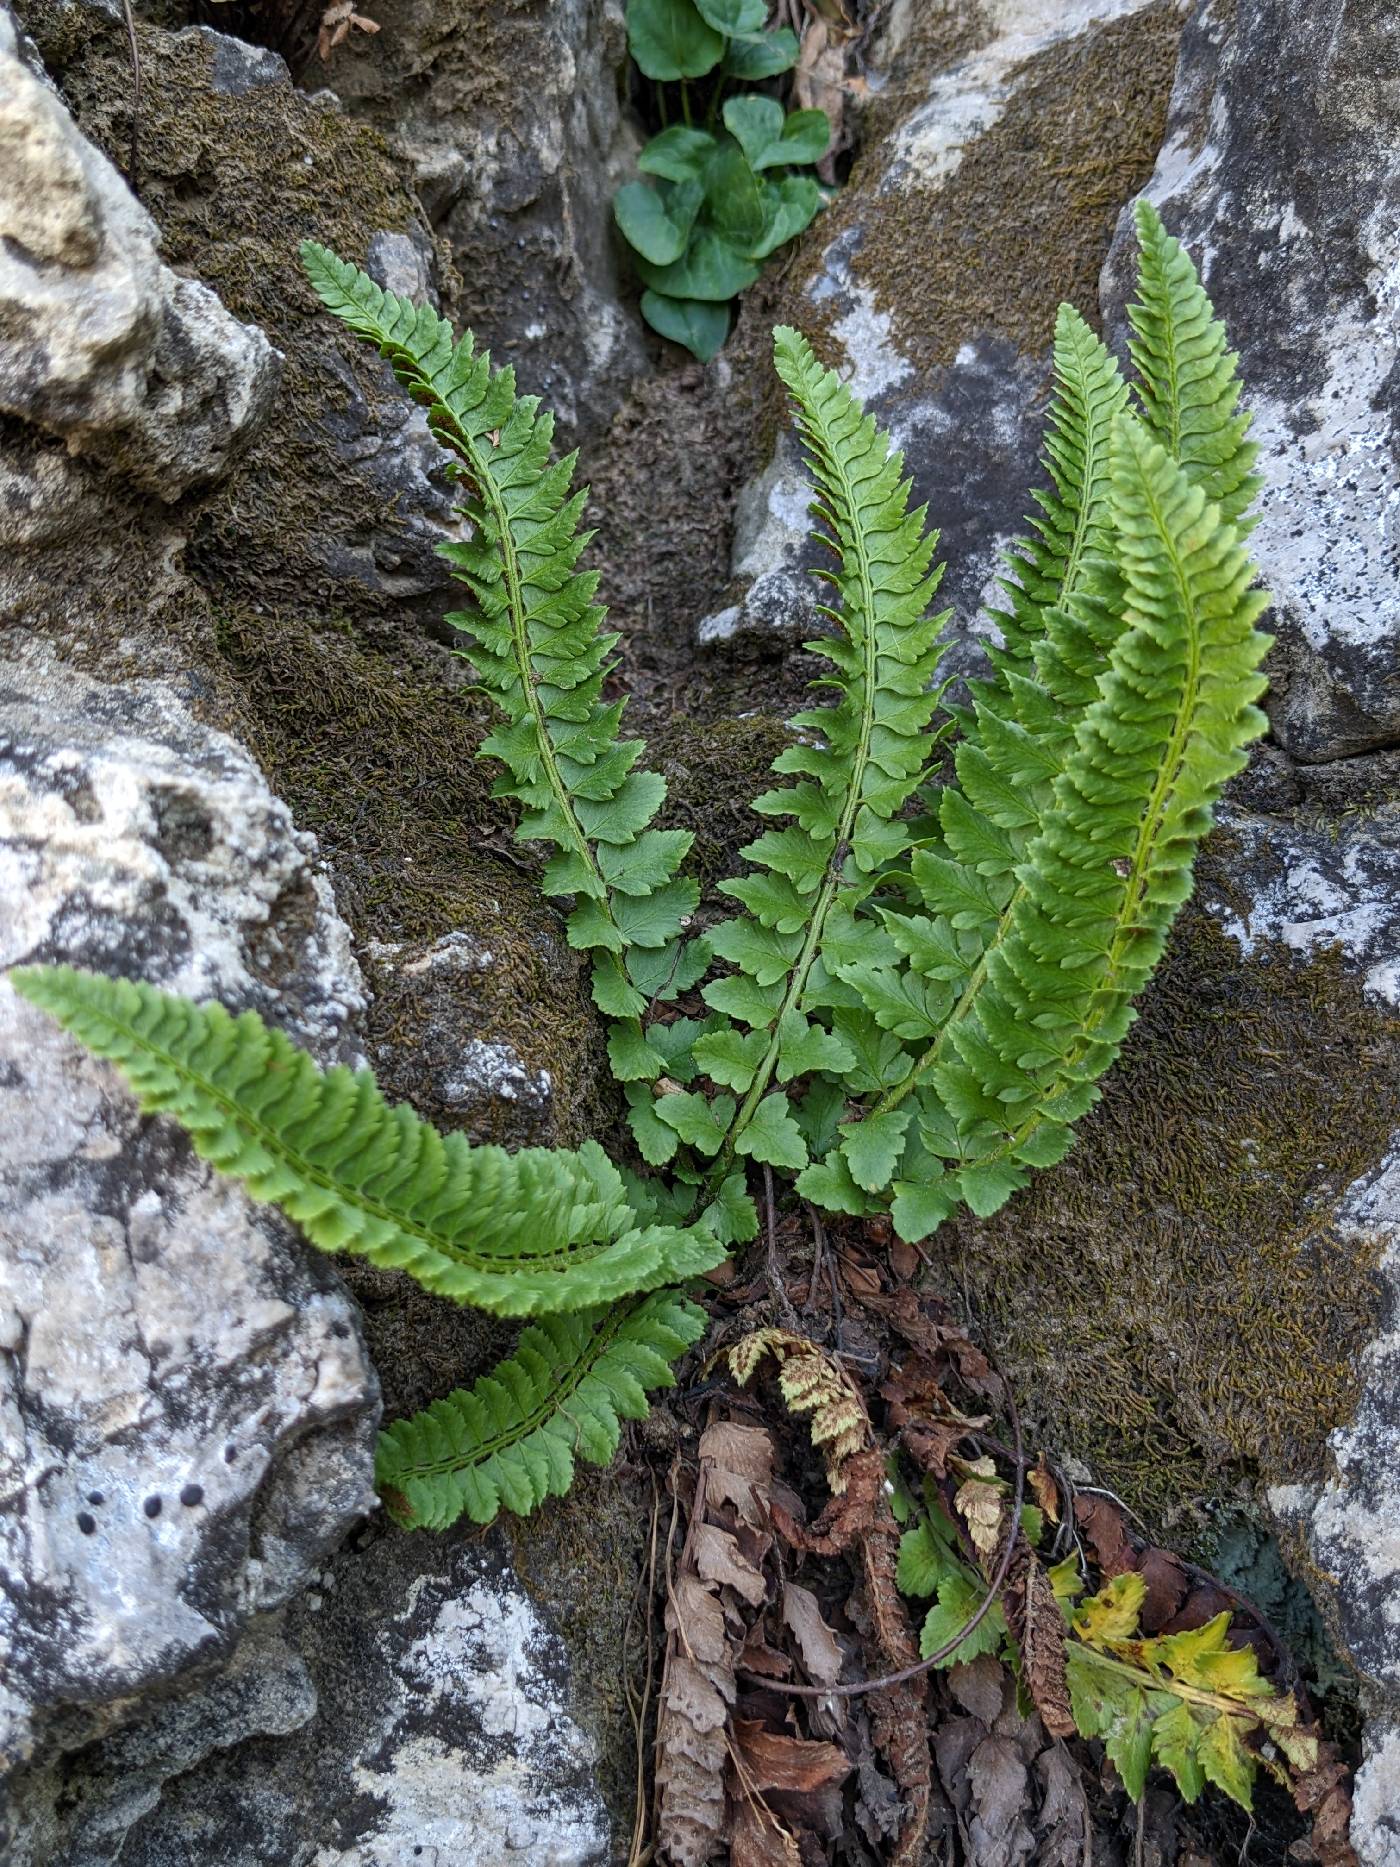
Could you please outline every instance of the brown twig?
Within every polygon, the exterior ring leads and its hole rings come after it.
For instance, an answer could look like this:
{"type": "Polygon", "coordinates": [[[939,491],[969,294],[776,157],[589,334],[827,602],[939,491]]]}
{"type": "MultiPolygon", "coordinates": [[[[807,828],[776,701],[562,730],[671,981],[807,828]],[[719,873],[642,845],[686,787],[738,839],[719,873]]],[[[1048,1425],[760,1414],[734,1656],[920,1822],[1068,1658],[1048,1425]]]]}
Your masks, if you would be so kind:
{"type": "Polygon", "coordinates": [[[122,0],[133,79],[132,117],[127,180],[134,195],[139,193],[138,143],[142,94],[142,70],[131,0],[122,0]]]}
{"type": "Polygon", "coordinates": [[[872,1680],[812,1687],[788,1682],[780,1683],[745,1672],[740,1675],[787,1694],[814,1698],[853,1697],[888,1689],[927,1672],[954,1653],[988,1614],[998,1598],[1007,1577],[1016,1546],[1024,1493],[1025,1464],[1020,1418],[1009,1385],[1002,1381],[1013,1434],[1015,1475],[1010,1519],[1003,1547],[985,1595],[974,1612],[952,1638],[930,1656],[904,1668],[872,1680]]]}

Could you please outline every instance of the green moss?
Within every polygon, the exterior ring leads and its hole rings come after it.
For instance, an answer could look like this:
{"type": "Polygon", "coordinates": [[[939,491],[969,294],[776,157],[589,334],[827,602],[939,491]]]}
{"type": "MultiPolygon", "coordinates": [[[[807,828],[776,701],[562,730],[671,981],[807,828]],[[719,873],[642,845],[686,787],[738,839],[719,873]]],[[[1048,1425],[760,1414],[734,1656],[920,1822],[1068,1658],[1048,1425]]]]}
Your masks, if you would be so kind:
{"type": "MultiPolygon", "coordinates": [[[[1318,1468],[1327,1433],[1350,1418],[1357,1390],[1357,1356],[1378,1324],[1377,1241],[1344,1234],[1331,1217],[1344,1188],[1379,1158],[1400,1117],[1400,1024],[1374,1010],[1336,953],[1304,960],[1285,948],[1259,948],[1249,958],[1202,912],[1187,910],[1104,1097],[1065,1163],[1040,1177],[990,1223],[963,1218],[934,1237],[936,1274],[967,1297],[1013,1377],[1034,1429],[1059,1451],[1075,1455],[1159,1527],[1186,1536],[1214,1500],[1255,1482],[1301,1479],[1318,1468]]],[[[1204,865],[1213,890],[1229,895],[1231,844],[1217,835],[1204,865]]]]}

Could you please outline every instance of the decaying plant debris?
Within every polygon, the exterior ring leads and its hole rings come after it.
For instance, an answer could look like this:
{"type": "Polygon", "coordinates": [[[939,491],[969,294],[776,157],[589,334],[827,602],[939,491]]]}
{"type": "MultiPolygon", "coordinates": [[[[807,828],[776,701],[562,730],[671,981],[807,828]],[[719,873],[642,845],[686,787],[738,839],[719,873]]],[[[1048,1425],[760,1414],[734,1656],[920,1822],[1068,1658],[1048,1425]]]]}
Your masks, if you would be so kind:
{"type": "Polygon", "coordinates": [[[938,1299],[914,1287],[915,1255],[876,1226],[833,1227],[802,1270],[782,1256],[806,1227],[795,1214],[781,1220],[752,1281],[719,1285],[711,1333],[679,1403],[693,1426],[667,1473],[671,1524],[655,1568],[664,1651],[654,1729],[655,1789],[631,1857],[691,1867],[726,1858],[737,1867],[811,1867],[834,1860],[905,1867],[934,1860],[980,1867],[1151,1858],[1153,1828],[1174,1805],[1146,1789],[1149,1767],[1170,1769],[1190,1804],[1213,1782],[1247,1805],[1256,1774],[1283,1785],[1312,1828],[1289,1858],[1348,1867],[1350,1802],[1344,1765],[1323,1737],[1289,1651],[1249,1602],[1184,1559],[1147,1541],[1110,1494],[1078,1487],[1022,1438],[1014,1402],[998,1372],[938,1299]]]}

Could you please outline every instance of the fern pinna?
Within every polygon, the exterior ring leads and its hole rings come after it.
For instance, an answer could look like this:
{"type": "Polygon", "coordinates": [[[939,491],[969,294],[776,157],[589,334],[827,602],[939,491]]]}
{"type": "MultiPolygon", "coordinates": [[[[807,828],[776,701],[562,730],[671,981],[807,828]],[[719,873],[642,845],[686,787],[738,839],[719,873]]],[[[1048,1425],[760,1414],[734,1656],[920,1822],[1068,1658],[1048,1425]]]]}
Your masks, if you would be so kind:
{"type": "Polygon", "coordinates": [[[454,620],[501,719],[481,749],[503,766],[497,792],[519,804],[518,836],[551,848],[541,885],[565,906],[565,933],[588,960],[635,1146],[651,1175],[616,1167],[595,1142],[574,1151],[476,1148],[384,1103],[367,1075],[324,1072],[248,1012],[236,1019],[131,983],[38,967],[10,975],[17,987],[126,1072],[145,1106],[181,1120],[204,1156],[297,1219],[313,1243],[402,1268],[439,1293],[534,1323],[498,1370],[382,1436],[380,1484],[400,1522],[437,1524],[530,1509],[568,1486],[575,1455],[602,1460],[701,1327],[701,1312],[669,1290],[757,1233],[749,1163],[785,1170],[814,1205],[859,1215],[888,1209],[901,1236],[917,1242],[961,1202],[985,1215],[1064,1151],[1131,1026],[1133,1001],[1159,959],[1217,798],[1261,728],[1262,608],[1244,543],[1256,483],[1234,362],[1189,259],[1142,204],[1140,298],[1131,309],[1133,384],[1075,311],[1060,309],[1046,469],[1030,539],[1012,550],[987,673],[950,704],[936,680],[942,650],[935,543],[890,441],[794,330],[775,333],[776,366],[794,404],[814,484],[813,512],[832,553],[827,631],[816,644],[833,702],[799,714],[756,811],[773,822],[745,850],[749,872],[719,885],[741,911],[695,934],[698,888],[680,874],[691,836],[653,827],[665,790],[603,691],[617,637],[606,629],[569,459],[550,463],[551,418],[433,312],[399,300],[320,247],[304,248],[308,274],[329,309],[385,353],[453,460],[471,537],[441,547],[473,604],[454,620]],[[931,773],[937,741],[956,731],[951,771],[931,773]]]}

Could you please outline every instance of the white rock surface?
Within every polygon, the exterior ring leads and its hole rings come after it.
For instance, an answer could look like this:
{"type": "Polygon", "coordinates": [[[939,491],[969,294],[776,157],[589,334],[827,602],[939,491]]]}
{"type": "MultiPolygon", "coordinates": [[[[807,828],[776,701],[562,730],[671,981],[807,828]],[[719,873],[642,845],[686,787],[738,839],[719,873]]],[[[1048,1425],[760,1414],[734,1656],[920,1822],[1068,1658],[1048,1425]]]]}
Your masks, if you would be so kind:
{"type": "Polygon", "coordinates": [[[59,97],[20,61],[14,17],[0,6],[0,410],[64,439],[72,452],[96,455],[166,502],[220,474],[265,418],[277,386],[280,359],[261,330],[234,320],[204,284],[175,276],[159,259],[157,228],[112,165],[81,135],[59,97]]]}
{"type": "MultiPolygon", "coordinates": [[[[1273,623],[1284,649],[1269,707],[1276,732],[1293,757],[1320,762],[1400,741],[1400,387],[1394,366],[1400,306],[1400,14],[1384,0],[1202,0],[1185,35],[1167,140],[1147,192],[1195,256],[1238,349],[1266,481],[1254,547],[1275,600],[1273,623]]],[[[1106,302],[1116,310],[1130,289],[1131,236],[1125,215],[1106,274],[1106,302]]]]}
{"type": "MultiPolygon", "coordinates": [[[[504,1538],[426,1538],[366,1530],[286,1613],[275,1637],[264,1639],[242,1681],[226,1672],[218,1712],[231,1722],[226,1746],[203,1729],[205,1761],[136,1808],[120,1849],[120,1867],[501,1867],[603,1867],[610,1859],[608,1820],[597,1788],[595,1748],[571,1714],[565,1651],[513,1574],[504,1538]],[[280,1741],[242,1745],[253,1718],[280,1741]]],[[[94,1814],[72,1822],[43,1867],[73,1867],[116,1859],[116,1854],[84,1851],[100,1829],[94,1814]]],[[[112,1777],[129,1759],[108,1744],[89,1761],[92,1775],[112,1777]]]]}
{"type": "MultiPolygon", "coordinates": [[[[24,1761],[49,1732],[66,1749],[123,1717],[134,1701],[231,1652],[251,1617],[287,1600],[357,1518],[373,1508],[372,1458],[379,1397],[352,1305],[328,1266],[280,1221],[199,1164],[172,1125],[144,1120],[117,1078],[0,980],[0,1653],[0,1772],[24,1761]]],[[[0,964],[64,960],[263,1010],[327,1060],[345,1053],[347,1020],[361,1005],[360,976],[313,851],[240,746],[200,725],[169,689],[146,683],[110,689],[32,653],[0,664],[0,964]]]]}

